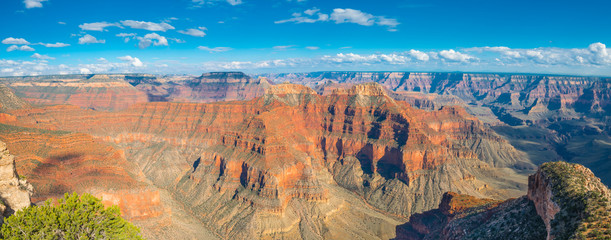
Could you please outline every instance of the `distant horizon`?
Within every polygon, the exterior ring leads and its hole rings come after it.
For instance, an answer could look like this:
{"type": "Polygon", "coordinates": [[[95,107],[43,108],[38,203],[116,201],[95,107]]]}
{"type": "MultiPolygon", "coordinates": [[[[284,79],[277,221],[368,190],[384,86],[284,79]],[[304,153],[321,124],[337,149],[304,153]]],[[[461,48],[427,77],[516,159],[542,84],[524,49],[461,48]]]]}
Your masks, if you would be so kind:
{"type": "Polygon", "coordinates": [[[323,73],[333,72],[340,73],[446,73],[469,74],[487,74],[510,75],[539,76],[569,77],[581,77],[602,78],[604,79],[611,78],[611,75],[588,75],[566,74],[542,73],[514,72],[481,72],[459,71],[389,71],[385,70],[375,71],[350,71],[338,70],[320,71],[298,72],[282,72],[274,73],[270,72],[266,73],[251,73],[244,71],[236,71],[228,70],[226,71],[205,71],[198,74],[180,74],[178,73],[174,74],[154,73],[138,72],[128,73],[130,72],[95,73],[81,74],[83,73],[60,74],[27,75],[13,76],[0,76],[0,78],[27,77],[64,76],[107,75],[143,75],[166,76],[192,76],[197,77],[207,73],[242,73],[248,76],[274,75],[291,74],[300,74],[323,73]]]}

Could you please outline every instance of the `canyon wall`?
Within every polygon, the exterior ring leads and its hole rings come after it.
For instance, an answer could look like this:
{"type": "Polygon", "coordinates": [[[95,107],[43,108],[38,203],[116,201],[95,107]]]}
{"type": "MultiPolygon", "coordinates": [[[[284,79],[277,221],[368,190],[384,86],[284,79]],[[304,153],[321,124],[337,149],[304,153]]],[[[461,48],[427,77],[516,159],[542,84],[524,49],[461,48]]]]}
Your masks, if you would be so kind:
{"type": "Polygon", "coordinates": [[[274,238],[279,237],[302,238],[340,238],[355,235],[367,238],[394,238],[394,228],[412,214],[435,208],[441,200],[444,192],[453,191],[477,196],[501,199],[518,195],[526,189],[526,181],[516,173],[508,174],[515,168],[534,170],[534,165],[524,160],[522,154],[460,107],[446,107],[432,112],[416,109],[404,102],[393,100],[379,84],[356,85],[348,89],[337,89],[327,96],[321,96],[308,87],[290,84],[281,84],[268,87],[265,95],[251,100],[204,104],[159,102],[134,105],[122,112],[102,112],[67,106],[58,106],[10,111],[15,121],[8,118],[5,123],[25,127],[86,133],[117,146],[155,186],[165,189],[203,223],[222,237],[237,238],[253,237],[274,238]]]}

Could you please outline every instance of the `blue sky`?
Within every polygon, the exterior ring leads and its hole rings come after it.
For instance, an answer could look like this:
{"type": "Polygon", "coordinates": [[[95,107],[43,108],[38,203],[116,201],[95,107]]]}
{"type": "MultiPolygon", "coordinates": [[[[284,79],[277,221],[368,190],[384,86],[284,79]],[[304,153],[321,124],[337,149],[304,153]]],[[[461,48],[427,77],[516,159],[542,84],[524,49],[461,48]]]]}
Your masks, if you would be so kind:
{"type": "Polygon", "coordinates": [[[611,41],[611,2],[600,0],[565,1],[503,1],[464,0],[460,1],[424,0],[393,1],[387,0],[365,1],[283,0],[130,0],[95,0],[79,1],[57,0],[1,0],[0,5],[0,76],[21,75],[123,72],[198,74],[203,72],[237,70],[252,73],[279,72],[301,72],[331,70],[374,71],[455,71],[544,73],[611,76],[611,51],[605,46],[611,41]]]}

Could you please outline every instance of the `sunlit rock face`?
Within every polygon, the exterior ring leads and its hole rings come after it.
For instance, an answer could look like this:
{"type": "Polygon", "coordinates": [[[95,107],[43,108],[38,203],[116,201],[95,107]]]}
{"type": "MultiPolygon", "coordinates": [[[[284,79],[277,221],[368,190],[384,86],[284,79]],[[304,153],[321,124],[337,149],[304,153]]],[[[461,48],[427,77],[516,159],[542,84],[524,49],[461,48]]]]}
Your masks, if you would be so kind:
{"type": "MultiPolygon", "coordinates": [[[[295,238],[326,237],[337,238],[356,235],[368,238],[390,238],[395,236],[394,228],[412,214],[437,207],[444,192],[453,191],[481,197],[502,198],[517,196],[526,189],[526,179],[509,175],[499,168],[516,166],[533,169],[513,147],[459,107],[445,107],[437,111],[426,111],[413,108],[407,103],[393,100],[382,86],[375,84],[356,85],[346,89],[337,89],[324,97],[307,87],[290,84],[269,85],[264,95],[248,101],[221,102],[208,104],[159,102],[133,105],[127,110],[116,112],[101,112],[66,106],[11,111],[5,123],[47,129],[83,132],[121,148],[128,161],[136,165],[139,171],[157,186],[168,190],[210,229],[225,237],[288,237],[295,238]]],[[[109,201],[123,202],[110,194],[109,201]]]]}
{"type": "Polygon", "coordinates": [[[15,166],[15,157],[8,152],[5,142],[0,142],[0,199],[2,200],[0,203],[0,213],[4,216],[10,215],[19,210],[31,205],[30,195],[31,197],[33,190],[32,185],[18,175],[15,166]]]}

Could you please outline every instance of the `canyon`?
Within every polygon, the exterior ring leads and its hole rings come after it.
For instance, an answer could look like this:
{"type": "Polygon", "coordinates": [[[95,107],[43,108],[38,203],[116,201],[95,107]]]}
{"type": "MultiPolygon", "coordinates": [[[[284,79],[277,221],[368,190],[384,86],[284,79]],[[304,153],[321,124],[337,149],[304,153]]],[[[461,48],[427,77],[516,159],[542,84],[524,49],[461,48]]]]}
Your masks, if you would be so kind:
{"type": "MultiPolygon", "coordinates": [[[[102,199],[105,204],[120,206],[124,217],[141,227],[146,238],[250,238],[333,239],[353,237],[372,239],[420,239],[435,231],[426,224],[446,218],[440,226],[450,226],[443,234],[455,234],[478,222],[463,219],[466,213],[486,213],[481,218],[505,211],[514,214],[530,214],[531,227],[546,230],[547,222],[537,220],[540,202],[530,199],[532,184],[527,178],[544,162],[562,159],[579,162],[591,167],[605,182],[609,181],[607,145],[610,79],[606,78],[452,73],[363,73],[337,72],[298,74],[272,74],[252,77],[239,72],[217,73],[198,76],[168,76],[141,74],[81,75],[11,78],[0,78],[1,88],[0,138],[16,157],[16,167],[34,187],[33,202],[56,198],[65,192],[89,192],[102,199]],[[588,155],[578,155],[579,151],[590,151],[588,155]]],[[[512,223],[506,229],[524,228],[512,223]]]]}

